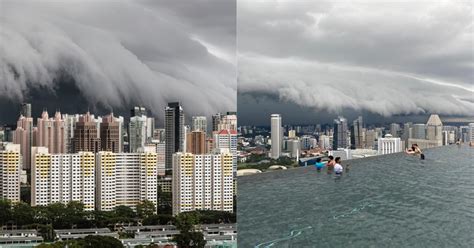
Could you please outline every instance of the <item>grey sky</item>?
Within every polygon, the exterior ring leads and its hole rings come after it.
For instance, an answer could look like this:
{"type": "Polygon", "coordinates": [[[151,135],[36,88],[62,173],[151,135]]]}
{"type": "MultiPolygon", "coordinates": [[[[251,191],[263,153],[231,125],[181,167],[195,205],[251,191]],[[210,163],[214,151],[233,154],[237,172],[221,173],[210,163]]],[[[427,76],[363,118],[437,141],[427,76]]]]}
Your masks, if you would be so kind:
{"type": "MultiPolygon", "coordinates": [[[[375,116],[388,117],[395,115],[421,115],[432,112],[447,115],[473,116],[474,110],[474,91],[473,26],[472,3],[468,1],[423,1],[415,3],[408,1],[360,1],[352,2],[336,1],[259,1],[241,0],[237,6],[239,114],[242,125],[251,123],[252,115],[263,106],[253,103],[252,97],[259,98],[259,94],[272,97],[271,101],[300,106],[304,112],[299,115],[334,115],[351,110],[355,112],[368,112],[375,116]]],[[[280,112],[280,104],[274,104],[275,108],[267,108],[267,112],[280,112]]],[[[300,122],[306,118],[295,117],[289,122],[300,122]]]]}
{"type": "Polygon", "coordinates": [[[35,102],[30,92],[44,91],[46,95],[59,95],[60,75],[65,73],[71,76],[75,87],[85,102],[75,103],[57,103],[95,106],[103,106],[108,109],[129,109],[131,105],[139,103],[149,107],[159,118],[167,101],[181,100],[188,114],[208,114],[236,109],[236,36],[236,0],[218,0],[193,2],[185,0],[179,1],[150,1],[42,1],[0,1],[0,8],[0,97],[3,104],[14,104],[25,100],[35,102]]]}

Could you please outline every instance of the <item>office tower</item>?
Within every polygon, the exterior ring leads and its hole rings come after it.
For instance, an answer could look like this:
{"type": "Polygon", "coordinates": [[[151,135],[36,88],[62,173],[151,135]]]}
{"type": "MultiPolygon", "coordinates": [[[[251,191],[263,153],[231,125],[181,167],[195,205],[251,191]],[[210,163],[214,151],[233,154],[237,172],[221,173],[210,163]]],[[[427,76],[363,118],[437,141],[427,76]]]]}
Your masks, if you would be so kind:
{"type": "Polygon", "coordinates": [[[77,116],[64,114],[62,118],[63,118],[64,122],[64,126],[66,135],[65,140],[65,153],[73,153],[73,141],[74,131],[76,124],[76,120],[77,122],[78,118],[77,116]]]}
{"type": "Polygon", "coordinates": [[[138,151],[139,149],[144,147],[146,143],[147,129],[147,117],[143,115],[141,116],[134,116],[130,118],[129,127],[128,138],[129,136],[129,152],[133,153],[138,151]]]}
{"type": "Polygon", "coordinates": [[[348,137],[347,132],[347,120],[341,116],[338,117],[338,118],[334,120],[334,132],[333,137],[333,150],[335,150],[339,148],[344,148],[344,149],[348,147],[348,143],[347,141],[348,137]]]}
{"type": "Polygon", "coordinates": [[[173,157],[173,153],[184,151],[185,147],[184,141],[185,137],[184,120],[184,112],[182,107],[179,102],[172,102],[168,104],[165,110],[165,133],[166,139],[165,143],[166,149],[166,153],[165,162],[166,170],[172,170],[173,157]]]}
{"type": "Polygon", "coordinates": [[[215,131],[217,131],[221,130],[219,128],[220,121],[223,115],[220,113],[218,113],[212,116],[212,129],[213,133],[215,131]]]}
{"type": "Polygon", "coordinates": [[[158,140],[159,142],[163,142],[164,144],[165,140],[165,129],[163,128],[158,128],[160,129],[155,129],[154,132],[153,138],[154,140],[158,140]]]}
{"type": "Polygon", "coordinates": [[[386,134],[384,138],[379,138],[378,141],[378,154],[381,155],[394,153],[401,152],[402,150],[402,146],[400,138],[396,137],[394,137],[390,134],[386,134]]]}
{"type": "Polygon", "coordinates": [[[206,152],[206,137],[205,132],[201,131],[194,131],[186,134],[186,152],[194,154],[205,154],[206,152]]]}
{"type": "Polygon", "coordinates": [[[95,186],[94,180],[95,176],[95,155],[91,152],[81,152],[73,154],[50,154],[47,148],[43,147],[33,147],[32,152],[33,159],[31,177],[31,206],[46,205],[57,202],[66,203],[73,201],[77,201],[84,204],[84,209],[88,211],[94,210],[95,186]]]}
{"type": "Polygon", "coordinates": [[[412,131],[412,138],[415,139],[426,139],[426,129],[425,124],[413,124],[412,131]]]}
{"type": "Polygon", "coordinates": [[[155,119],[151,117],[147,117],[146,122],[146,143],[150,143],[153,138],[153,134],[155,129],[155,119]]]}
{"type": "Polygon", "coordinates": [[[377,139],[375,130],[371,129],[366,131],[366,143],[365,147],[368,149],[374,149],[375,147],[375,140],[377,139]]]}
{"type": "Polygon", "coordinates": [[[363,121],[362,116],[359,116],[358,118],[354,120],[352,125],[351,126],[351,131],[350,129],[351,134],[350,138],[351,144],[351,149],[359,149],[364,148],[363,137],[363,121]]]}
{"type": "Polygon", "coordinates": [[[31,118],[32,117],[31,112],[31,104],[29,103],[22,103],[21,106],[21,110],[20,114],[27,118],[31,118]]]}
{"type": "Polygon", "coordinates": [[[207,120],[206,116],[193,116],[192,119],[192,131],[201,131],[205,133],[207,132],[207,120]]]}
{"type": "Polygon", "coordinates": [[[391,123],[390,126],[390,134],[394,137],[400,137],[399,133],[400,131],[400,124],[396,123],[391,123]]]}
{"type": "Polygon", "coordinates": [[[13,138],[12,140],[14,144],[20,144],[20,149],[22,156],[23,161],[22,163],[23,169],[28,170],[31,168],[31,148],[33,144],[33,118],[21,115],[17,123],[17,127],[13,134],[13,138]]]}
{"type": "Polygon", "coordinates": [[[330,138],[329,136],[325,135],[320,135],[319,138],[319,147],[322,149],[329,149],[331,147],[330,138]]]}
{"type": "Polygon", "coordinates": [[[156,208],[157,200],[157,154],[154,152],[147,151],[142,153],[122,153],[100,152],[96,154],[96,196],[95,194],[96,209],[102,211],[111,211],[116,207],[121,205],[135,208],[137,204],[145,200],[153,202],[156,208]]]}
{"type": "Polygon", "coordinates": [[[281,140],[282,142],[282,120],[280,115],[278,114],[272,114],[271,117],[271,158],[276,159],[278,159],[281,155],[281,151],[282,145],[281,140]]]}
{"type": "Polygon", "coordinates": [[[92,115],[88,112],[85,114],[80,116],[76,124],[74,131],[74,135],[72,139],[73,147],[73,153],[84,152],[91,152],[95,153],[100,151],[100,147],[101,143],[98,131],[98,125],[92,115]]]}
{"type": "Polygon", "coordinates": [[[289,151],[290,155],[290,157],[294,158],[298,157],[300,149],[300,141],[297,139],[291,139],[287,141],[287,150],[289,151]]]}
{"type": "Polygon", "coordinates": [[[118,153],[122,152],[123,148],[122,147],[122,135],[121,131],[122,123],[114,117],[113,112],[103,118],[100,124],[100,131],[101,151],[107,151],[111,152],[118,153]]]}
{"type": "Polygon", "coordinates": [[[233,172],[236,173],[237,171],[237,131],[233,130],[222,130],[214,133],[214,143],[213,141],[215,151],[217,152],[224,153],[231,153],[233,156],[233,165],[232,163],[233,172]]]}
{"type": "Polygon", "coordinates": [[[468,133],[468,138],[469,142],[474,142],[474,123],[469,123],[468,128],[469,126],[468,133]]]}
{"type": "Polygon", "coordinates": [[[41,117],[37,119],[37,127],[35,131],[35,146],[40,146],[48,148],[49,152],[54,153],[63,153],[67,152],[67,138],[68,140],[67,132],[68,130],[66,124],[61,115],[59,111],[56,112],[54,118],[49,118],[47,111],[43,111],[41,117]]]}
{"type": "Polygon", "coordinates": [[[295,138],[296,138],[296,131],[294,130],[289,130],[288,133],[288,138],[292,139],[295,138]]]}
{"type": "Polygon", "coordinates": [[[5,146],[4,150],[0,151],[0,199],[8,200],[14,203],[20,202],[20,174],[22,167],[21,144],[15,144],[9,143],[5,146]]]}
{"type": "Polygon", "coordinates": [[[431,114],[426,124],[426,139],[428,140],[437,141],[441,146],[442,144],[442,133],[443,125],[438,115],[435,114],[431,114]]]}
{"type": "Polygon", "coordinates": [[[173,154],[173,184],[172,188],[173,210],[173,216],[183,212],[198,210],[215,210],[233,212],[233,191],[232,154],[212,154],[196,155],[188,153],[179,153],[173,154]]]}
{"type": "Polygon", "coordinates": [[[138,106],[135,106],[132,110],[131,108],[131,113],[130,117],[139,116],[146,116],[147,114],[146,108],[138,106]]]}

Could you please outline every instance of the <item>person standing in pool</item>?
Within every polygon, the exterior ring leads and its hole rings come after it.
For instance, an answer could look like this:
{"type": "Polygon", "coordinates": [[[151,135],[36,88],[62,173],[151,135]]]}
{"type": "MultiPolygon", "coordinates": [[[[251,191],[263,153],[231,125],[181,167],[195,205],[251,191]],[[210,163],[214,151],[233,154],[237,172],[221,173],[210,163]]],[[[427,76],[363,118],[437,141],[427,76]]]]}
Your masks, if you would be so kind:
{"type": "Polygon", "coordinates": [[[330,174],[332,173],[333,168],[335,164],[334,157],[332,156],[328,156],[329,160],[326,165],[327,165],[327,173],[330,174]]]}
{"type": "Polygon", "coordinates": [[[322,162],[320,157],[319,157],[315,159],[317,160],[316,161],[315,166],[317,171],[320,172],[325,165],[326,164],[322,162]]]}
{"type": "Polygon", "coordinates": [[[340,157],[336,157],[335,161],[334,170],[335,174],[338,175],[342,175],[343,171],[343,166],[339,163],[341,163],[341,159],[340,157]]]}
{"type": "Polygon", "coordinates": [[[425,158],[425,156],[422,151],[417,144],[413,144],[412,147],[413,151],[420,156],[421,160],[424,160],[425,158]]]}

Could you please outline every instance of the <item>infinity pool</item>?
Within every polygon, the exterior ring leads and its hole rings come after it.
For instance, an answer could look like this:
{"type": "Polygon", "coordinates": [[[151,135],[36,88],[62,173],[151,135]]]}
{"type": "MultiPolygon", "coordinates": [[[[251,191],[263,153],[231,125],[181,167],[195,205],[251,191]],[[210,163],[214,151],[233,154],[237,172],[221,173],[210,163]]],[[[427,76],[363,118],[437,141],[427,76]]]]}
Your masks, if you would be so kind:
{"type": "Polygon", "coordinates": [[[403,154],[395,154],[349,161],[350,171],[339,178],[324,172],[319,173],[312,167],[308,167],[238,177],[238,247],[389,247],[474,247],[474,148],[455,145],[425,150],[426,160],[422,161],[417,158],[403,154]]]}

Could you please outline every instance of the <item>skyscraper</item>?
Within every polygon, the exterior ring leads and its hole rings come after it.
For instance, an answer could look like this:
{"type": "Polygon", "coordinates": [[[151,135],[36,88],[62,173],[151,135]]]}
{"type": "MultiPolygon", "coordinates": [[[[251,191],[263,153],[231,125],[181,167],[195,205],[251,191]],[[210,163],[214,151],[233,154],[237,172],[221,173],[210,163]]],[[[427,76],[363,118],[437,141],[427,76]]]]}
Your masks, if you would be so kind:
{"type": "Polygon", "coordinates": [[[425,124],[413,124],[412,134],[412,138],[415,139],[426,139],[426,129],[425,124]]]}
{"type": "Polygon", "coordinates": [[[442,129],[443,125],[438,115],[434,114],[432,114],[429,118],[426,124],[426,139],[431,140],[435,140],[442,144],[442,129]]]}
{"type": "Polygon", "coordinates": [[[400,131],[400,124],[396,123],[391,123],[390,128],[390,134],[394,137],[400,137],[399,133],[400,131]]]}
{"type": "Polygon", "coordinates": [[[201,131],[193,131],[186,134],[186,152],[194,154],[205,154],[206,152],[206,137],[205,132],[201,131]]]}
{"type": "Polygon", "coordinates": [[[136,152],[141,148],[145,146],[147,137],[147,118],[144,114],[140,116],[134,116],[130,118],[129,127],[128,138],[129,136],[129,152],[133,152],[132,153],[136,152]]]}
{"type": "Polygon", "coordinates": [[[0,199],[8,200],[14,203],[20,202],[20,174],[22,167],[22,157],[20,151],[22,147],[18,144],[13,144],[9,143],[11,144],[7,144],[4,150],[0,152],[0,199]]]}
{"type": "Polygon", "coordinates": [[[35,131],[35,146],[47,147],[50,152],[54,154],[59,153],[63,153],[67,152],[67,129],[65,121],[63,120],[60,112],[58,110],[55,114],[54,118],[49,118],[47,111],[43,111],[41,117],[37,119],[37,127],[35,131]]]}
{"type": "Polygon", "coordinates": [[[91,152],[95,153],[100,151],[100,147],[101,143],[98,135],[97,124],[89,111],[85,115],[81,115],[78,120],[75,127],[74,131],[73,144],[73,153],[84,152],[91,152]]]}
{"type": "Polygon", "coordinates": [[[344,148],[344,149],[348,147],[347,138],[347,120],[341,116],[338,117],[338,118],[334,120],[334,124],[333,145],[333,150],[335,150],[339,148],[344,148]]]}
{"type": "Polygon", "coordinates": [[[30,117],[25,117],[22,114],[17,122],[17,127],[13,134],[13,144],[20,144],[20,150],[22,155],[23,163],[23,169],[29,170],[31,167],[31,148],[33,144],[33,119],[30,117]]]}
{"type": "Polygon", "coordinates": [[[131,117],[138,116],[146,116],[147,114],[146,108],[138,106],[136,106],[132,109],[131,110],[131,115],[130,115],[131,117]]]}
{"type": "Polygon", "coordinates": [[[351,149],[360,149],[364,147],[364,144],[363,139],[364,141],[363,134],[363,121],[362,116],[359,116],[358,118],[354,120],[352,125],[351,126],[351,149]]]}
{"type": "Polygon", "coordinates": [[[184,151],[185,147],[184,141],[185,137],[184,118],[184,112],[182,107],[179,102],[172,102],[168,104],[165,110],[165,130],[166,142],[165,140],[166,151],[165,164],[166,170],[170,171],[172,168],[173,158],[173,154],[177,152],[184,151]]]}
{"type": "Polygon", "coordinates": [[[280,115],[278,114],[272,114],[271,117],[271,158],[277,159],[281,156],[282,142],[282,120],[280,115]]]}
{"type": "Polygon", "coordinates": [[[469,127],[468,136],[470,142],[474,142],[474,123],[469,123],[469,127]]]}
{"type": "Polygon", "coordinates": [[[21,106],[21,115],[26,116],[24,117],[29,118],[33,117],[31,115],[31,104],[29,103],[22,103],[21,106]]]}
{"type": "Polygon", "coordinates": [[[193,116],[192,119],[192,131],[203,131],[205,134],[207,131],[207,120],[206,116],[193,116]]]}
{"type": "Polygon", "coordinates": [[[122,137],[121,128],[121,123],[114,118],[113,112],[103,118],[100,124],[100,129],[101,151],[107,151],[111,152],[118,153],[122,152],[122,146],[121,141],[122,137]]]}
{"type": "Polygon", "coordinates": [[[237,117],[236,112],[227,112],[226,114],[218,113],[212,116],[212,131],[229,130],[237,130],[237,117]]]}

